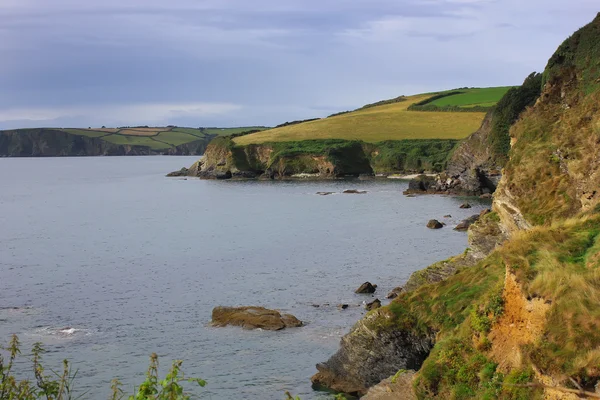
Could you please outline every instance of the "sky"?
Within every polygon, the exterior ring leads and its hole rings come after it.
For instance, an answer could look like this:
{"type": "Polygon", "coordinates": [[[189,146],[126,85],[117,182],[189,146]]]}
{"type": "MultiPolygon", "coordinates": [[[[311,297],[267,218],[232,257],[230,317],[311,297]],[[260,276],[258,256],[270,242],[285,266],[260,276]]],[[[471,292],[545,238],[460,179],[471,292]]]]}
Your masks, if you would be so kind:
{"type": "Polygon", "coordinates": [[[0,0],[0,129],[32,127],[109,127],[142,125],[159,126],[224,127],[277,124],[298,119],[321,117],[387,98],[467,86],[474,87],[517,85],[532,71],[541,71],[559,44],[580,27],[591,21],[600,10],[599,0],[0,0]]]}

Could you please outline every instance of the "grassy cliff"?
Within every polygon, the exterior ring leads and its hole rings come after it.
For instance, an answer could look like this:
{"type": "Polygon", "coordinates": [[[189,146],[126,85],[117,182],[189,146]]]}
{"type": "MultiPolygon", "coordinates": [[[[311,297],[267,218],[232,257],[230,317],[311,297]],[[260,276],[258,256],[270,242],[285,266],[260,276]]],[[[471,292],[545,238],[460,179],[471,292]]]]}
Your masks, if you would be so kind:
{"type": "Polygon", "coordinates": [[[357,355],[374,354],[377,363],[403,368],[418,361],[425,341],[435,337],[425,360],[416,367],[418,371],[411,385],[416,399],[563,399],[598,398],[600,394],[600,222],[599,186],[600,166],[596,160],[600,141],[600,16],[577,32],[562,45],[551,59],[545,72],[542,94],[534,106],[526,110],[510,129],[512,144],[507,165],[493,204],[494,211],[483,216],[468,232],[471,247],[492,236],[497,243],[484,252],[473,248],[462,255],[433,265],[411,277],[405,291],[388,306],[370,313],[344,338],[339,352],[319,368],[315,381],[338,389],[349,388],[363,394],[374,377],[362,374],[354,365],[375,362],[369,358],[357,359],[357,355]],[[390,333],[411,339],[402,341],[404,360],[394,359],[390,333]]]}

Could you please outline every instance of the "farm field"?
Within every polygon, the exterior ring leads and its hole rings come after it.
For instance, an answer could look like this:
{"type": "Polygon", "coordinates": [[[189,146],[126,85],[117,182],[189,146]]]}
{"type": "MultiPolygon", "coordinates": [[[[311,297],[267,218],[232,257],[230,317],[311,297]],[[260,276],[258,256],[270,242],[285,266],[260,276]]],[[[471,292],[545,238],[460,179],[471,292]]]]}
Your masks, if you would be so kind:
{"type": "Polygon", "coordinates": [[[476,88],[472,89],[457,90],[464,92],[462,93],[440,98],[426,104],[434,105],[439,107],[450,106],[456,106],[465,108],[478,106],[485,107],[491,107],[497,103],[512,86],[508,86],[506,87],[476,88]]]}
{"type": "MultiPolygon", "coordinates": [[[[171,126],[167,127],[135,127],[113,128],[38,128],[43,132],[60,131],[75,135],[84,136],[101,139],[111,143],[120,145],[143,146],[148,147],[154,150],[163,150],[200,140],[207,140],[217,135],[225,135],[238,134],[245,131],[266,129],[266,127],[258,127],[212,128],[185,128],[171,126]]],[[[31,131],[31,129],[19,129],[4,132],[26,132],[31,131]]]]}
{"type": "Polygon", "coordinates": [[[336,139],[359,140],[367,142],[379,142],[387,140],[418,139],[462,139],[478,129],[485,115],[485,112],[441,112],[409,111],[408,107],[415,103],[424,101],[435,94],[423,94],[407,97],[404,101],[361,109],[351,112],[331,117],[268,130],[240,137],[233,139],[237,144],[244,145],[255,143],[293,141],[316,139],[336,139]]]}

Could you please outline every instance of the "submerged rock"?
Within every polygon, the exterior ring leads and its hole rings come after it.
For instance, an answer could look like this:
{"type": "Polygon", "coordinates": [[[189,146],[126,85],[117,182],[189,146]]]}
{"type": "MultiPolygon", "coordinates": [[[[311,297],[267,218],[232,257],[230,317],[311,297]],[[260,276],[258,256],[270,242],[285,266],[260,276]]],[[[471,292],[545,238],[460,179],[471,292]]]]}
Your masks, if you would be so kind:
{"type": "Polygon", "coordinates": [[[427,224],[427,228],[434,229],[441,229],[444,225],[437,220],[433,219],[431,220],[429,220],[427,224]]]}
{"type": "Polygon", "coordinates": [[[468,209],[472,207],[469,203],[464,203],[458,208],[464,209],[468,209]]]}
{"type": "Polygon", "coordinates": [[[317,195],[321,195],[324,196],[333,194],[336,192],[316,192],[317,195]]]}
{"type": "Polygon", "coordinates": [[[467,231],[471,225],[479,220],[480,216],[479,214],[476,214],[460,222],[454,229],[454,230],[459,231],[467,231]]]}
{"type": "Polygon", "coordinates": [[[350,306],[347,304],[342,304],[338,305],[338,308],[342,310],[344,310],[348,308],[350,306]]]}
{"type": "Polygon", "coordinates": [[[375,292],[376,291],[377,285],[372,284],[369,282],[364,282],[355,292],[355,293],[360,294],[371,294],[375,292]]]}
{"type": "Polygon", "coordinates": [[[349,189],[342,192],[345,194],[365,194],[368,192],[366,191],[361,191],[354,189],[349,189]]]}
{"type": "Polygon", "coordinates": [[[378,299],[373,300],[375,301],[366,304],[365,307],[366,310],[370,311],[381,307],[381,301],[378,299]]]}
{"type": "Polygon", "coordinates": [[[267,330],[279,330],[291,327],[299,327],[304,324],[294,316],[290,314],[282,314],[278,311],[254,306],[247,306],[243,307],[217,307],[212,310],[212,326],[224,327],[228,325],[239,326],[245,329],[255,329],[259,328],[267,330]]]}

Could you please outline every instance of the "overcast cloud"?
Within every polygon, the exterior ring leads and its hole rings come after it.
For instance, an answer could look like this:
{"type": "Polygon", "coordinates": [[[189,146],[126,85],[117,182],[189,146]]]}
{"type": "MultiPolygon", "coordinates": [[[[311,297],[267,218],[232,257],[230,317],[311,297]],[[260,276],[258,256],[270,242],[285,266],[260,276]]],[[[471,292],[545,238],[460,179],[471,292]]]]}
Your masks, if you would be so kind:
{"type": "Polygon", "coordinates": [[[222,126],[271,125],[295,119],[324,116],[339,111],[356,108],[366,103],[401,95],[467,86],[519,85],[531,71],[541,71],[551,54],[568,35],[594,18],[600,7],[596,0],[203,0],[0,0],[0,129],[42,126],[74,127],[140,125],[222,126]]]}

